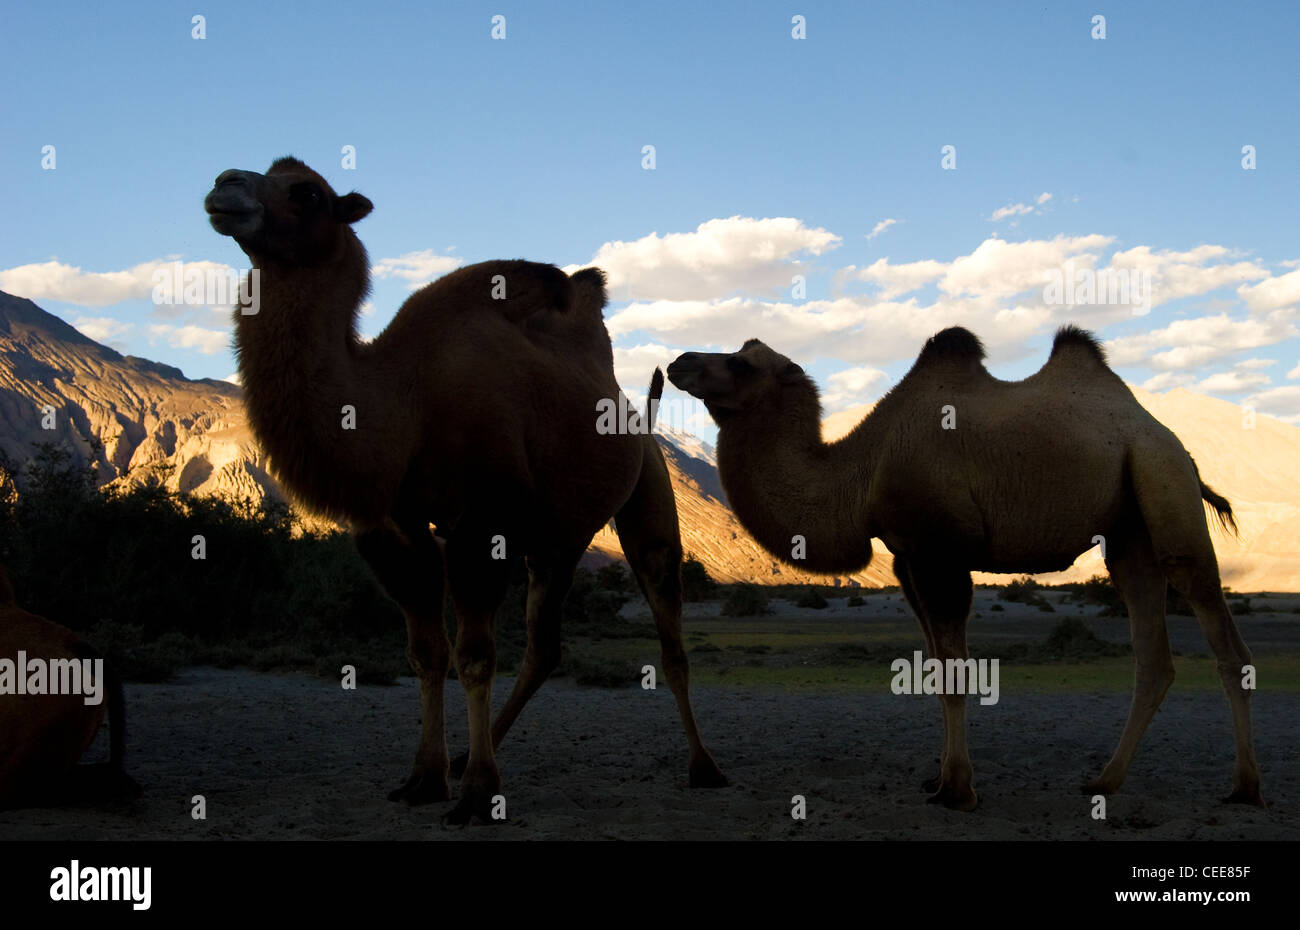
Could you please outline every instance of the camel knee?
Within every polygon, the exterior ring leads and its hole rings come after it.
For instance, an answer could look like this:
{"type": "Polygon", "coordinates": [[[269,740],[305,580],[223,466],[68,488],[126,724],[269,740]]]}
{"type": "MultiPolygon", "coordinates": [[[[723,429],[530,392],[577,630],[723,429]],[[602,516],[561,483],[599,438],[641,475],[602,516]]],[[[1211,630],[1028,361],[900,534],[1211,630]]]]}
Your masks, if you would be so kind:
{"type": "Polygon", "coordinates": [[[491,637],[467,635],[462,632],[458,638],[455,656],[457,673],[459,679],[466,690],[471,690],[491,684],[495,669],[495,645],[491,637]]]}
{"type": "Polygon", "coordinates": [[[1163,554],[1159,556],[1158,561],[1161,570],[1168,581],[1178,592],[1190,600],[1195,608],[1197,603],[1212,603],[1215,599],[1222,600],[1222,594],[1218,572],[1213,562],[1197,556],[1163,554]]]}
{"type": "Polygon", "coordinates": [[[666,583],[680,587],[680,575],[681,553],[680,546],[675,546],[665,540],[639,545],[634,556],[634,568],[640,574],[647,585],[659,589],[666,583]]]}
{"type": "Polygon", "coordinates": [[[1140,676],[1138,685],[1139,689],[1148,691],[1154,703],[1159,705],[1175,681],[1176,675],[1175,669],[1171,658],[1166,658],[1157,665],[1144,670],[1140,676]]]}
{"type": "Polygon", "coordinates": [[[409,665],[418,677],[445,676],[449,665],[449,656],[446,642],[440,644],[433,640],[420,638],[409,641],[406,650],[406,655],[409,665]]]}

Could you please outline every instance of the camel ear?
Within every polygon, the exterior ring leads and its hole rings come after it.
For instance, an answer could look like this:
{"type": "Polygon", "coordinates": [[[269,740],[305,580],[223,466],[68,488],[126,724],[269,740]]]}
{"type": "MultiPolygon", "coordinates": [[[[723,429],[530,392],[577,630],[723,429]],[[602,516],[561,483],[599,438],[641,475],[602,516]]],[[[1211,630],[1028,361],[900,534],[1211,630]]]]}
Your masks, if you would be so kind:
{"type": "Polygon", "coordinates": [[[334,212],[336,219],[349,224],[354,223],[368,215],[373,210],[373,204],[368,198],[356,192],[352,192],[336,199],[334,212]]]}
{"type": "Polygon", "coordinates": [[[796,363],[790,362],[779,371],[778,378],[783,383],[794,383],[805,379],[806,375],[803,369],[796,363]]]}

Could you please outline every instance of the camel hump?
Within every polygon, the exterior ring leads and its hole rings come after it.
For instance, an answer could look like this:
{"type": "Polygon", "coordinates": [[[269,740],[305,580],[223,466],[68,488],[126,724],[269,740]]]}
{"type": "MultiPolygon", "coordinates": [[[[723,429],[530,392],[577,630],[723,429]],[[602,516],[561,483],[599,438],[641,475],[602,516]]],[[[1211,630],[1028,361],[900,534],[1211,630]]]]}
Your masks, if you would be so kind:
{"type": "Polygon", "coordinates": [[[1062,352],[1074,348],[1081,349],[1085,353],[1104,366],[1108,365],[1105,350],[1093,334],[1072,324],[1059,328],[1055,336],[1049,360],[1054,359],[1062,352]]]}
{"type": "Polygon", "coordinates": [[[918,361],[950,360],[980,362],[985,358],[985,351],[981,341],[975,334],[964,328],[953,327],[941,331],[930,338],[922,349],[918,361]]]}
{"type": "Polygon", "coordinates": [[[607,302],[606,273],[598,267],[588,267],[573,273],[569,278],[574,290],[573,305],[576,312],[593,312],[599,318],[603,318],[603,310],[607,302]]]}
{"type": "Polygon", "coordinates": [[[504,284],[507,289],[505,293],[512,299],[500,301],[499,305],[512,320],[518,321],[541,309],[568,313],[573,303],[573,288],[569,276],[554,265],[521,260],[508,260],[489,264],[488,270],[493,273],[490,280],[494,287],[498,284],[504,284]]]}

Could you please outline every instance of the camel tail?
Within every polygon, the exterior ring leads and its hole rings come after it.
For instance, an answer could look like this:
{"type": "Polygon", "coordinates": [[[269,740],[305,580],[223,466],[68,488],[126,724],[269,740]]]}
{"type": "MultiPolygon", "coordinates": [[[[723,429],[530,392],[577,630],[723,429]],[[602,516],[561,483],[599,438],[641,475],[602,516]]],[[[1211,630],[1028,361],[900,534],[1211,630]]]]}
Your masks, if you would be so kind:
{"type": "Polygon", "coordinates": [[[1202,499],[1213,509],[1220,525],[1234,536],[1240,535],[1229,501],[1202,482],[1200,482],[1200,490],[1202,499]]]}
{"type": "Polygon", "coordinates": [[[1213,509],[1221,527],[1234,536],[1239,536],[1239,531],[1229,501],[1224,497],[1216,492],[1201,480],[1195,461],[1193,459],[1192,464],[1199,486],[1202,500],[1213,509]]]}
{"type": "Polygon", "coordinates": [[[664,384],[664,376],[662,370],[657,367],[654,371],[650,385],[645,420],[648,432],[653,431],[655,414],[663,392],[664,384]]]}

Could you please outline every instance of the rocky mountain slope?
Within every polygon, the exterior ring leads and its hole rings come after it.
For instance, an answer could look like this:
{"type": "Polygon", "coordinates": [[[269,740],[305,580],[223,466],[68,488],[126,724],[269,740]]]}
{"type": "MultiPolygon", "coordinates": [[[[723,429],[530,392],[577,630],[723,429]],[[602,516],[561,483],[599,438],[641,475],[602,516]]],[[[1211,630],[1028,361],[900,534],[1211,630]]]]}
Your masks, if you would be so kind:
{"type": "MultiPolygon", "coordinates": [[[[245,420],[240,387],[224,381],[188,379],[176,368],[121,354],[90,339],[30,301],[0,292],[0,447],[16,464],[27,460],[39,442],[65,443],[85,459],[95,458],[102,480],[126,483],[157,481],[182,492],[257,500],[283,497],[245,420]],[[103,444],[96,452],[91,438],[103,444]]],[[[1154,415],[1177,433],[1197,461],[1205,481],[1232,500],[1243,532],[1239,541],[1214,533],[1227,584],[1239,590],[1300,590],[1300,486],[1295,481],[1300,455],[1300,429],[1260,415],[1253,429],[1242,429],[1243,410],[1231,403],[1179,390],[1160,395],[1138,391],[1138,397],[1154,415]]],[[[658,437],[672,476],[685,546],[719,581],[779,584],[834,581],[779,562],[760,548],[727,507],[710,448],[689,434],[666,431],[658,437]]],[[[872,586],[894,583],[888,552],[876,541],[877,558],[865,571],[838,579],[839,583],[872,586]]],[[[1074,580],[1105,572],[1096,551],[1084,554],[1069,571],[1043,579],[1074,580]]],[[[823,427],[828,440],[849,431],[870,408],[863,407],[833,415],[823,427]]],[[[594,540],[591,555],[596,560],[622,556],[615,533],[607,527],[594,540]]],[[[1002,583],[1006,576],[981,576],[979,580],[1002,583]]]]}

